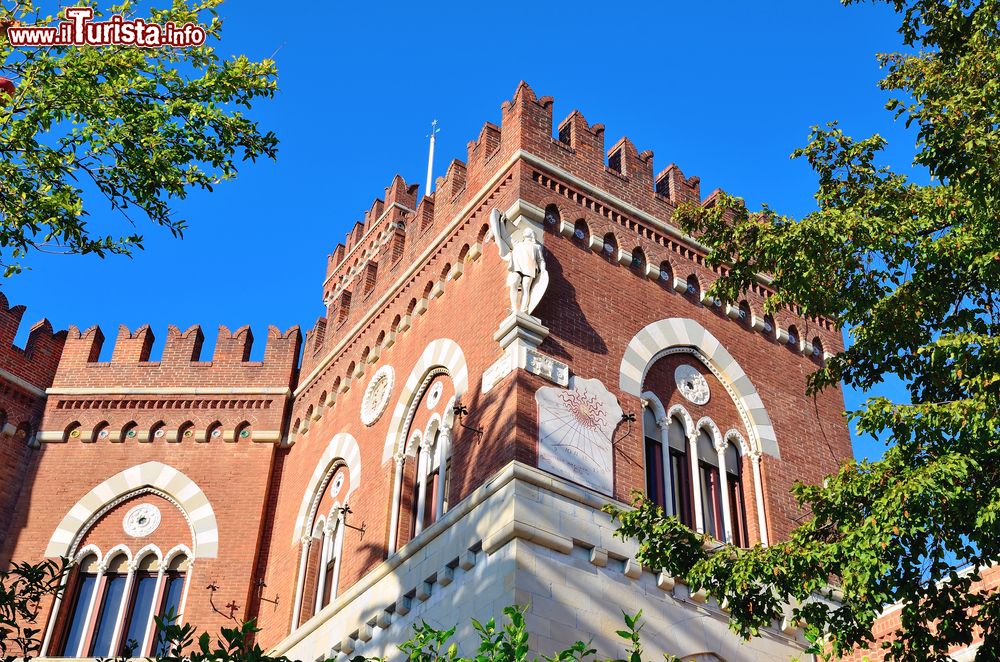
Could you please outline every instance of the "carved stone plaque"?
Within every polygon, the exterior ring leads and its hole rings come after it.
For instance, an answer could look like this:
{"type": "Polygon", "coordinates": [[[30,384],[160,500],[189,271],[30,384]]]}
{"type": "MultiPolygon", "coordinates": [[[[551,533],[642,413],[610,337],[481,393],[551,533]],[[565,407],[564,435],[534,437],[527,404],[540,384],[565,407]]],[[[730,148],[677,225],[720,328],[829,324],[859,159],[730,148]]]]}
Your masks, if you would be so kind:
{"type": "Polygon", "coordinates": [[[379,369],[372,378],[364,393],[361,410],[361,420],[364,425],[371,426],[378,420],[386,408],[393,385],[394,372],[391,366],[386,365],[379,369]]]}
{"type": "Polygon", "coordinates": [[[710,400],[710,392],[708,383],[704,376],[693,366],[688,364],[681,364],[675,370],[675,380],[679,391],[684,398],[697,405],[704,405],[710,400]]]}

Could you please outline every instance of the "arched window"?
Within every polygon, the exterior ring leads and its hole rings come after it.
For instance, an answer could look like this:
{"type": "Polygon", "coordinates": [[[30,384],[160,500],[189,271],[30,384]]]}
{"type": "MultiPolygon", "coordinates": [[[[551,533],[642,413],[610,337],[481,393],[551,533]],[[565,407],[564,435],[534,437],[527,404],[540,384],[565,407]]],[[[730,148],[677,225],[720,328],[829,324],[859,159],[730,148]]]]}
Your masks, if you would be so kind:
{"type": "Polygon", "coordinates": [[[700,298],[701,290],[700,284],[696,276],[692,274],[687,279],[686,294],[695,297],[700,298]]]}
{"type": "Polygon", "coordinates": [[[75,569],[76,579],[71,581],[72,591],[66,594],[67,617],[62,645],[55,648],[55,654],[66,657],[83,657],[84,653],[81,650],[88,632],[88,617],[98,583],[98,570],[99,560],[96,554],[91,553],[80,560],[75,569]]]}
{"type": "Polygon", "coordinates": [[[155,596],[158,585],[159,558],[153,553],[148,553],[140,561],[132,579],[131,588],[123,631],[124,635],[119,646],[119,654],[126,657],[134,657],[143,653],[143,646],[149,629],[155,596]]]}
{"type": "Polygon", "coordinates": [[[655,419],[655,415],[650,407],[646,407],[643,413],[643,428],[645,445],[646,475],[646,493],[648,498],[659,507],[666,510],[666,486],[664,470],[664,457],[659,426],[655,419]]]}
{"type": "Polygon", "coordinates": [[[747,547],[749,543],[746,521],[746,512],[742,480],[742,470],[740,454],[738,449],[734,443],[730,442],[726,447],[724,455],[725,460],[731,527],[732,543],[741,547],[747,547]]]}
{"type": "Polygon", "coordinates": [[[608,259],[613,260],[617,260],[618,243],[614,234],[610,232],[604,235],[603,242],[603,255],[608,259]]]}
{"type": "Polygon", "coordinates": [[[440,518],[447,509],[448,493],[450,489],[451,463],[450,458],[443,455],[447,452],[446,445],[441,441],[448,432],[438,427],[427,435],[432,440],[426,450],[425,470],[423,474],[423,483],[422,487],[423,497],[423,520],[421,530],[432,524],[440,518]]]}
{"type": "Polygon", "coordinates": [[[119,441],[124,442],[127,440],[131,441],[135,440],[138,434],[136,422],[133,421],[128,423],[122,428],[119,441]]]}
{"type": "Polygon", "coordinates": [[[674,514],[679,518],[681,522],[690,527],[694,526],[690,469],[691,465],[688,456],[688,445],[684,424],[675,417],[671,417],[668,429],[669,461],[671,484],[671,504],[674,514]]]}
{"type": "Polygon", "coordinates": [[[748,326],[752,325],[753,317],[749,304],[745,299],[739,303],[739,316],[741,322],[748,326]]]}
{"type": "Polygon", "coordinates": [[[673,282],[673,271],[669,262],[665,260],[660,263],[659,272],[659,282],[667,287],[672,286],[673,282]]]}
{"type": "MultiPolygon", "coordinates": [[[[157,615],[165,623],[174,623],[178,621],[181,609],[181,602],[184,591],[185,576],[189,563],[189,558],[183,553],[178,553],[166,562],[166,568],[163,574],[157,615]]],[[[157,657],[165,656],[170,652],[168,642],[164,641],[158,629],[152,641],[152,646],[154,653],[157,657]]]]}
{"type": "Polygon", "coordinates": [[[574,228],[574,239],[579,242],[586,244],[589,240],[590,233],[589,228],[583,218],[576,221],[574,228]]]}
{"type": "Polygon", "coordinates": [[[115,636],[127,584],[129,559],[125,552],[120,552],[110,559],[98,588],[98,600],[95,611],[96,615],[94,630],[87,656],[92,657],[109,657],[114,655],[112,646],[115,636]]]}
{"type": "Polygon", "coordinates": [[[645,272],[646,264],[646,260],[645,255],[641,248],[637,247],[633,250],[632,255],[631,268],[632,268],[641,272],[645,272]]]}
{"type": "Polygon", "coordinates": [[[558,208],[554,203],[546,206],[544,214],[544,222],[546,226],[551,226],[557,229],[560,221],[560,213],[558,208]]]}
{"type": "Polygon", "coordinates": [[[697,446],[702,518],[704,525],[704,532],[719,540],[725,539],[725,524],[723,511],[722,492],[719,463],[719,455],[715,448],[712,437],[706,429],[700,429],[698,435],[697,446]]]}
{"type": "Polygon", "coordinates": [[[321,609],[332,602],[338,594],[339,572],[339,567],[343,543],[344,527],[341,522],[337,508],[331,513],[323,530],[322,543],[320,549],[320,556],[314,605],[314,613],[318,613],[321,609]]]}
{"type": "Polygon", "coordinates": [[[103,564],[99,562],[100,551],[86,553],[75,565],[69,577],[59,618],[55,621],[55,634],[50,655],[66,657],[140,657],[166,654],[166,645],[156,628],[154,615],[167,621],[180,619],[189,559],[187,548],[180,544],[164,562],[157,548],[151,545],[133,564],[129,550],[122,545],[113,549],[103,564]]]}

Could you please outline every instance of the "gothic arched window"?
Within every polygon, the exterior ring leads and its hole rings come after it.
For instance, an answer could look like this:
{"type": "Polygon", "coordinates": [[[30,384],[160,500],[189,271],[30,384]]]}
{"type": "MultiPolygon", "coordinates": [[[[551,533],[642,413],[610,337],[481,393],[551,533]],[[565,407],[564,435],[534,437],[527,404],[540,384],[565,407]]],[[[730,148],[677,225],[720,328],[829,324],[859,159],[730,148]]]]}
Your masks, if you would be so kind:
{"type": "Polygon", "coordinates": [[[748,535],[746,523],[746,512],[742,480],[742,473],[740,453],[735,444],[730,441],[727,445],[724,453],[728,488],[729,510],[731,518],[731,532],[733,544],[744,548],[749,545],[748,535]]]}
{"type": "Polygon", "coordinates": [[[674,512],[681,522],[690,527],[694,526],[691,478],[690,470],[691,466],[688,454],[688,445],[686,437],[684,424],[675,417],[671,417],[668,426],[669,461],[671,485],[671,504],[674,512]]]}
{"type": "Polygon", "coordinates": [[[701,509],[704,532],[719,540],[725,539],[725,524],[723,512],[722,490],[719,463],[719,455],[715,448],[712,437],[707,430],[699,430],[697,443],[701,509]]]}

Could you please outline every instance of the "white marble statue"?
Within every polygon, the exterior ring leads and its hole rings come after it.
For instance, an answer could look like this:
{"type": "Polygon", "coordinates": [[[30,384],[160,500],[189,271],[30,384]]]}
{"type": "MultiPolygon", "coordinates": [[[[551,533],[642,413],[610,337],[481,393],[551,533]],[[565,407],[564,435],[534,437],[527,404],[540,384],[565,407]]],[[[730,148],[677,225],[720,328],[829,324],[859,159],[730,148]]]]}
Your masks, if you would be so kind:
{"type": "Polygon", "coordinates": [[[548,284],[548,279],[542,247],[536,240],[534,230],[529,227],[523,233],[521,239],[515,242],[512,238],[510,223],[504,214],[497,209],[493,209],[490,215],[490,227],[497,244],[500,257],[508,264],[507,285],[509,289],[511,308],[512,313],[522,312],[530,316],[544,294],[548,284]]]}

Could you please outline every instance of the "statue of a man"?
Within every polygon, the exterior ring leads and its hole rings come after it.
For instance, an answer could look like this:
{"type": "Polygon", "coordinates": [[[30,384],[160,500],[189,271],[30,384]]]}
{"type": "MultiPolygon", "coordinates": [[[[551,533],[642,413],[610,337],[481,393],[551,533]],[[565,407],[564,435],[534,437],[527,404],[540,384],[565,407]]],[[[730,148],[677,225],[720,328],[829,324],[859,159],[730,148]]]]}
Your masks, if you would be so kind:
{"type": "Polygon", "coordinates": [[[537,243],[534,231],[529,227],[524,231],[521,239],[516,242],[512,240],[509,223],[504,214],[497,209],[493,209],[490,216],[490,226],[497,243],[500,257],[507,263],[508,269],[507,285],[509,290],[511,309],[513,313],[521,312],[530,315],[540,300],[548,284],[548,277],[541,245],[537,243]]]}

